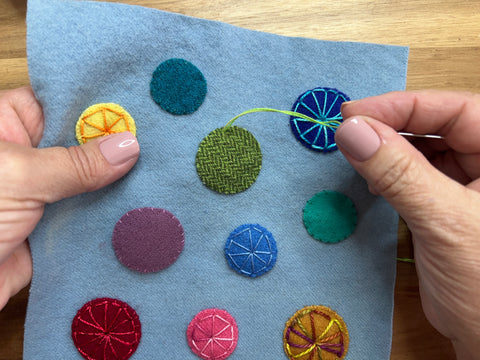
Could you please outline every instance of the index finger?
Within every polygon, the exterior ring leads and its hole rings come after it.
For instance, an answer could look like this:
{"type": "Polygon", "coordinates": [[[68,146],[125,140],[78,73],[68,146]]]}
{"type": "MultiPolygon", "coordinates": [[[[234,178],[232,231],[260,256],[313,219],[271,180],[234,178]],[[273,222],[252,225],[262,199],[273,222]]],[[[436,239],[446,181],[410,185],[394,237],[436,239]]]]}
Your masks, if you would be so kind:
{"type": "Polygon", "coordinates": [[[370,116],[390,126],[398,131],[404,131],[419,134],[436,134],[444,137],[448,146],[457,152],[469,154],[480,152],[480,95],[464,92],[427,90],[422,91],[402,92],[393,92],[344,104],[342,108],[342,114],[344,118],[360,115],[370,116]]]}

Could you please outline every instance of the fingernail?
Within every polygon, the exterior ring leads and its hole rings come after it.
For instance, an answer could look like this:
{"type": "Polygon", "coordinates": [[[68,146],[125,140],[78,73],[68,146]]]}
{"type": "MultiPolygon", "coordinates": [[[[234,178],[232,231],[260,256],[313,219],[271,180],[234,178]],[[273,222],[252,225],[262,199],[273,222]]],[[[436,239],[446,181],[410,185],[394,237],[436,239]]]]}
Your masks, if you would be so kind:
{"type": "Polygon", "coordinates": [[[381,145],[380,139],[377,133],[362,119],[357,117],[347,120],[340,125],[336,132],[335,139],[337,144],[346,150],[354,158],[359,161],[366,161],[372,157],[381,145]]]}
{"type": "Polygon", "coordinates": [[[345,107],[350,105],[358,101],[359,100],[351,100],[349,101],[343,102],[341,105],[341,110],[345,108],[345,107]]]}
{"type": "Polygon", "coordinates": [[[105,159],[112,165],[120,165],[134,158],[138,157],[140,149],[136,138],[133,134],[127,131],[118,134],[110,135],[101,140],[99,147],[100,150],[105,159]]]}

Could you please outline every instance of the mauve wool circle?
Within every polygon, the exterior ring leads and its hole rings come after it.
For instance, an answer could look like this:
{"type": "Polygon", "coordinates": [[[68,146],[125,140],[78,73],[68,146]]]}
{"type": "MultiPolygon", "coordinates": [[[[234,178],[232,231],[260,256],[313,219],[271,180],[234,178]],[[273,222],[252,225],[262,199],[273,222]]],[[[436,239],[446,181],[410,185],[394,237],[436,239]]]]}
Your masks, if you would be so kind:
{"type": "Polygon", "coordinates": [[[180,222],[173,214],[166,210],[158,208],[145,207],[135,209],[125,213],[115,225],[112,238],[112,242],[115,253],[119,261],[124,265],[130,269],[145,273],[157,272],[166,268],[173,264],[177,259],[182,251],[184,246],[184,231],[180,222]]]}

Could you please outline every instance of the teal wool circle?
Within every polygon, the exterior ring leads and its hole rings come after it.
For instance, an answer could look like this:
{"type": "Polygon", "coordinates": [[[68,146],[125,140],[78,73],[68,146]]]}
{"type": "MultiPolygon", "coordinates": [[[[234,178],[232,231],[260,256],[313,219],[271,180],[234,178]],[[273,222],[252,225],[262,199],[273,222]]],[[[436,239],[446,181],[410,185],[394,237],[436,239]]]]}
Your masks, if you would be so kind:
{"type": "Polygon", "coordinates": [[[311,236],[316,239],[326,243],[335,243],[344,240],[352,234],[357,224],[357,212],[351,199],[341,193],[334,191],[323,191],[314,195],[307,203],[304,209],[303,216],[304,225],[311,236]]]}
{"type": "Polygon", "coordinates": [[[192,113],[196,111],[204,101],[207,91],[207,84],[202,72],[194,65],[185,59],[172,58],[161,63],[154,71],[150,85],[151,94],[155,102],[166,111],[176,115],[184,115],[192,113]]]}

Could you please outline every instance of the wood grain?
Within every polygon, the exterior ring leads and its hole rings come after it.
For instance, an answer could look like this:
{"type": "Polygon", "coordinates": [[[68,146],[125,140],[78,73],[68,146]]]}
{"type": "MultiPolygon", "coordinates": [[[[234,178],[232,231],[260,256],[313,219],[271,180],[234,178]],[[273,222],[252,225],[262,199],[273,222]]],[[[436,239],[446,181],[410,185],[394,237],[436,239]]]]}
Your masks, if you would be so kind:
{"type": "MultiPolygon", "coordinates": [[[[407,82],[407,89],[411,90],[424,88],[455,89],[480,92],[480,73],[479,69],[480,49],[480,1],[434,0],[352,0],[335,1],[289,0],[138,0],[122,1],[122,2],[146,6],[197,17],[227,22],[242,27],[290,36],[297,36],[340,41],[358,41],[411,46],[407,82]]],[[[423,315],[419,298],[417,279],[414,264],[398,263],[395,296],[394,329],[391,360],[408,360],[455,359],[450,343],[430,326],[423,315]]],[[[0,5],[0,90],[29,84],[26,56],[25,0],[1,0],[0,5]]],[[[22,358],[23,329],[28,291],[24,290],[12,299],[4,310],[0,312],[0,360],[16,360],[22,358]]],[[[399,228],[399,257],[411,257],[413,252],[409,232],[402,222],[399,228]]]]}

